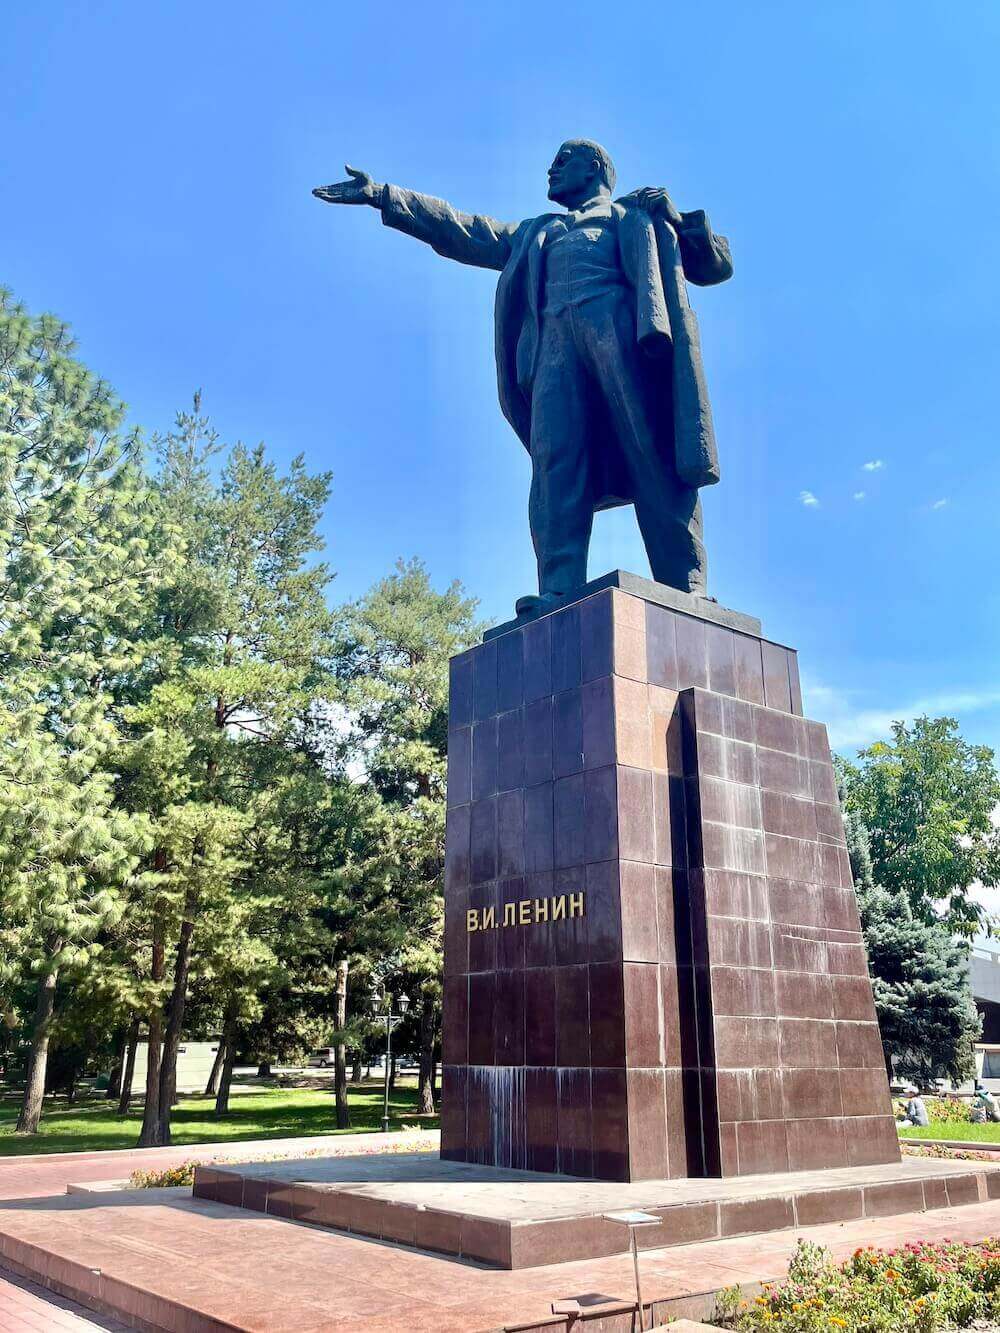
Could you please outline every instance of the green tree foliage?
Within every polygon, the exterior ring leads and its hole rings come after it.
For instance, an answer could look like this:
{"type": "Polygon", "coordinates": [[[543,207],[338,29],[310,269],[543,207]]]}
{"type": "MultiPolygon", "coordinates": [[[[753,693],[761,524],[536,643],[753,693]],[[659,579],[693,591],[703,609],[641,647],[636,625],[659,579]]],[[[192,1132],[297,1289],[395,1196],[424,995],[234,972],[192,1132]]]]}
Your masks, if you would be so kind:
{"type": "Polygon", "coordinates": [[[874,881],[893,894],[904,893],[916,918],[930,923],[943,918],[954,932],[972,937],[984,922],[983,909],[969,897],[969,888],[976,882],[992,887],[1000,881],[1000,832],[993,818],[1000,801],[1000,784],[990,747],[969,744],[960,736],[955,719],[919,717],[910,727],[899,721],[893,725],[891,741],[879,742],[860,752],[858,764],[844,764],[845,811],[856,814],[868,829],[874,881]]]}
{"type": "Polygon", "coordinates": [[[418,999],[421,1016],[421,1107],[432,1111],[433,1052],[439,1029],[448,700],[449,657],[473,644],[482,630],[475,619],[476,602],[456,583],[437,593],[421,561],[400,562],[393,574],[377,583],[361,600],[344,608],[338,625],[336,668],[347,724],[341,737],[341,754],[362,771],[379,799],[368,856],[355,864],[358,877],[370,886],[380,884],[384,903],[393,909],[381,917],[396,937],[385,941],[381,953],[396,955],[395,969],[405,987],[418,999]]]}
{"type": "Polygon", "coordinates": [[[68,328],[50,315],[33,318],[5,292],[0,292],[0,543],[5,554],[0,581],[0,921],[4,922],[0,953],[16,951],[37,984],[27,1082],[19,1130],[32,1133],[39,1123],[58,978],[87,967],[96,954],[98,933],[121,911],[121,889],[129,882],[148,837],[147,825],[116,810],[106,761],[119,740],[110,709],[114,680],[142,659],[142,610],[169,551],[153,549],[151,519],[140,474],[137,438],[120,434],[125,409],[76,358],[68,328]]]}
{"type": "Polygon", "coordinates": [[[974,1075],[973,1045],[980,1035],[981,1023],[969,986],[969,941],[953,937],[945,927],[929,924],[913,915],[906,893],[875,887],[859,892],[859,904],[883,1046],[897,1075],[925,1086],[938,1077],[960,1082],[974,1075]]]}
{"type": "Polygon", "coordinates": [[[196,404],[193,413],[180,415],[175,432],[160,441],[156,496],[162,523],[180,532],[186,557],[160,591],[148,637],[157,644],[123,694],[122,713],[130,741],[119,766],[121,802],[148,817],[154,842],[135,912],[151,960],[144,984],[149,1017],[150,1057],[142,1143],[169,1143],[177,1049],[184,1027],[188,991],[201,967],[214,972],[227,995],[224,1007],[240,1009],[239,992],[257,985],[277,965],[267,921],[283,895],[295,889],[286,833],[277,819],[277,792],[316,771],[324,722],[321,710],[331,616],[324,597],[330,571],[311,557],[322,545],[316,526],[330,487],[327,475],[309,476],[299,458],[282,477],[260,448],[236,446],[227,452],[216,479],[211,468],[220,443],[196,404]]]}
{"type": "MultiPolygon", "coordinates": [[[[969,987],[969,941],[954,935],[947,924],[938,920],[929,922],[914,914],[908,895],[902,888],[888,889],[876,885],[870,848],[872,837],[860,816],[845,803],[844,816],[845,832],[856,890],[886,1065],[890,1074],[926,1085],[941,1077],[960,1082],[974,1074],[973,1044],[980,1034],[981,1024],[969,987]]],[[[846,795],[841,781],[841,800],[846,795]]]]}

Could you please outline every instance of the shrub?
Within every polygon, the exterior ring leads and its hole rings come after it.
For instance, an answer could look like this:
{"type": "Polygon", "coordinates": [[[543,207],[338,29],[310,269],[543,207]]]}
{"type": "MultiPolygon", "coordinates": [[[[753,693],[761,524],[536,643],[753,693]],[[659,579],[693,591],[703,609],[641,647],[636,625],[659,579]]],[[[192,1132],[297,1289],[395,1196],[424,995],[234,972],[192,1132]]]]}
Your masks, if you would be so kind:
{"type": "Polygon", "coordinates": [[[908,1245],[898,1250],[859,1249],[843,1264],[835,1265],[825,1248],[800,1240],[784,1284],[767,1287],[752,1303],[741,1298],[738,1287],[720,1294],[716,1316],[719,1326],[747,1333],[778,1329],[793,1333],[893,1333],[905,1329],[917,1333],[934,1333],[938,1330],[968,1327],[976,1321],[1000,1317],[1000,1240],[986,1240],[977,1245],[949,1243],[908,1245]]]}
{"type": "Polygon", "coordinates": [[[947,1097],[929,1097],[924,1100],[931,1123],[968,1123],[970,1119],[970,1103],[966,1100],[947,1097]]]}

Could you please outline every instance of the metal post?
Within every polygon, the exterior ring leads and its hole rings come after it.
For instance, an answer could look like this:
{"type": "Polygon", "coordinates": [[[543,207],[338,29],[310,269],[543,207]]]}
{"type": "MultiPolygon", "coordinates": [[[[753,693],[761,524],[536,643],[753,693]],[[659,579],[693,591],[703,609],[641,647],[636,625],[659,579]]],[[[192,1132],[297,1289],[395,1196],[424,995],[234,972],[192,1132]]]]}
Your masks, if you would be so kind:
{"type": "Polygon", "coordinates": [[[636,1228],[632,1225],[630,1229],[631,1246],[633,1258],[638,1309],[639,1333],[644,1333],[645,1328],[643,1307],[637,1247],[636,1228]]]}
{"type": "Polygon", "coordinates": [[[386,1050],[384,1080],[384,1096],[382,1126],[383,1132],[389,1132],[389,1104],[392,1024],[391,1005],[391,1000],[386,1011],[386,1050]]]}

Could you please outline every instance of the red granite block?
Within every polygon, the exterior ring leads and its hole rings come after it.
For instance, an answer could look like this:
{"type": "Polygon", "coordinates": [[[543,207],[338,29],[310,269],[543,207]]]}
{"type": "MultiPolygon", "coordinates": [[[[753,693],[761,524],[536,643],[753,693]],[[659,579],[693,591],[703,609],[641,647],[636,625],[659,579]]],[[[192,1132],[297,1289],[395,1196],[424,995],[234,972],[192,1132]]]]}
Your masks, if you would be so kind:
{"type": "Polygon", "coordinates": [[[494,1061],[494,1008],[496,996],[496,972],[490,971],[469,974],[469,1063],[475,1065],[492,1065],[494,1061]]]}
{"type": "Polygon", "coordinates": [[[783,1116],[790,1120],[820,1117],[831,1118],[853,1113],[842,1099],[840,1074],[836,1068],[785,1069],[782,1074],[783,1116]]]}
{"type": "Polygon", "coordinates": [[[836,1028],[839,1063],[843,1069],[864,1068],[879,1068],[884,1070],[884,1055],[878,1028],[876,1022],[847,1022],[837,1021],[836,1028]]]}
{"type": "Polygon", "coordinates": [[[525,974],[525,1063],[534,1066],[550,1066],[556,1064],[556,985],[554,968],[530,968],[525,974]]]}
{"type": "Polygon", "coordinates": [[[809,760],[799,755],[766,748],[758,747],[756,751],[757,770],[761,787],[767,790],[804,798],[813,798],[813,786],[809,760]]]}
{"type": "Polygon", "coordinates": [[[811,1226],[834,1222],[860,1219],[863,1215],[863,1195],[861,1187],[804,1192],[795,1196],[796,1221],[799,1226],[811,1226]]]}
{"type": "Polygon", "coordinates": [[[717,1097],[719,1118],[724,1121],[779,1120],[784,1114],[782,1087],[782,1072],[776,1069],[747,1069],[730,1070],[719,1069],[716,1075],[717,1097]]]}
{"type": "Polygon", "coordinates": [[[590,1068],[562,1068],[557,1071],[556,1083],[558,1128],[558,1170],[571,1175],[590,1176],[593,1169],[592,1132],[591,1072],[590,1068]]]}
{"type": "Polygon", "coordinates": [[[718,1069],[757,1067],[775,1068],[778,1064],[778,1024],[773,1018],[718,1017],[714,1024],[715,1057],[718,1069]]]}
{"type": "Polygon", "coordinates": [[[613,669],[613,592],[608,589],[586,599],[580,606],[581,666],[582,681],[586,682],[611,675],[613,669]]]}
{"type": "Polygon", "coordinates": [[[621,911],[619,880],[619,866],[616,859],[587,864],[585,876],[589,955],[590,961],[618,961],[622,958],[621,911]]]}
{"type": "Polygon", "coordinates": [[[632,1069],[627,1071],[628,1103],[628,1134],[630,1169],[630,1179],[635,1180],[664,1178],[668,1175],[667,1132],[665,1110],[665,1091],[663,1069],[632,1069]]]}
{"type": "Polygon", "coordinates": [[[654,869],[654,889],[659,961],[663,963],[676,963],[678,959],[677,934],[680,919],[682,937],[687,931],[687,892],[686,875],[683,870],[657,865],[654,869]]]}
{"type": "Polygon", "coordinates": [[[591,1064],[595,1067],[623,1068],[625,1062],[625,1013],[622,964],[618,963],[593,963],[589,965],[590,1051],[591,1064]]]}
{"type": "Polygon", "coordinates": [[[659,950],[656,892],[653,865],[622,860],[620,868],[621,916],[622,922],[622,956],[625,961],[658,962],[659,950]]]}
{"type": "Polygon", "coordinates": [[[791,712],[791,695],[788,670],[788,658],[786,650],[779,645],[764,640],[761,644],[763,665],[765,703],[768,708],[791,712]]]}
{"type": "Polygon", "coordinates": [[[720,1235],[724,1237],[783,1229],[794,1226],[795,1218],[791,1199],[787,1197],[766,1197],[755,1199],[724,1202],[720,1205],[720,1235]]]}
{"type": "Polygon", "coordinates": [[[850,1122],[850,1131],[847,1136],[848,1164],[858,1166],[899,1160],[899,1141],[895,1122],[890,1115],[874,1117],[855,1117],[850,1122]]]}
{"type": "Polygon", "coordinates": [[[778,1022],[778,1032],[780,1063],[783,1069],[805,1068],[810,1069],[836,1068],[838,1062],[835,1026],[833,1022],[813,1019],[780,1018],[778,1022]]]}
{"type": "Polygon", "coordinates": [[[739,1171],[740,1175],[769,1173],[788,1170],[789,1162],[786,1135],[786,1124],[784,1120],[768,1121],[747,1121],[736,1124],[739,1171]]]}
{"type": "Polygon", "coordinates": [[[918,1181],[898,1181],[894,1182],[868,1185],[864,1187],[864,1204],[865,1216],[869,1217],[890,1216],[902,1213],[921,1211],[924,1205],[922,1183],[918,1181]]]}
{"type": "Polygon", "coordinates": [[[778,971],[774,974],[777,1012],[782,1017],[799,1018],[832,1019],[834,1015],[832,986],[830,977],[809,972],[778,971]]]}
{"type": "Polygon", "coordinates": [[[561,1066],[588,1066],[590,1061],[589,968],[585,965],[560,967],[556,969],[556,1065],[561,1066]]]}
{"type": "Polygon", "coordinates": [[[580,686],[582,678],[582,649],[580,605],[571,605],[551,617],[552,629],[552,694],[580,686]]]}
{"type": "Polygon", "coordinates": [[[712,997],[711,1002],[712,1010],[717,1017],[737,1015],[760,1017],[773,1017],[775,1013],[775,979],[782,977],[769,969],[745,967],[713,966],[711,970],[712,997]]]}
{"type": "Polygon", "coordinates": [[[580,691],[581,711],[582,763],[585,768],[601,768],[615,763],[616,756],[615,739],[614,678],[606,676],[586,683],[580,691]]]}
{"type": "Polygon", "coordinates": [[[449,805],[457,805],[469,802],[471,798],[472,727],[468,726],[450,728],[448,738],[447,799],[449,805]]]}
{"type": "Polygon", "coordinates": [[[594,1067],[591,1080],[593,1169],[598,1178],[624,1181],[629,1179],[629,1151],[628,1098],[625,1068],[600,1068],[594,1067]]]}
{"type": "Polygon", "coordinates": [[[464,974],[445,976],[443,986],[442,1053],[443,1062],[447,1065],[466,1064],[468,1057],[468,977],[464,974]]]}
{"type": "MultiPolygon", "coordinates": [[[[456,1156],[457,1149],[465,1149],[467,1128],[467,1066],[463,1064],[456,1066],[445,1064],[442,1070],[441,1115],[441,1140],[443,1157],[456,1156]]],[[[464,1152],[457,1155],[458,1160],[464,1160],[464,1152]]]]}
{"type": "Polygon", "coordinates": [[[502,636],[497,640],[497,667],[498,671],[497,692],[497,708],[501,713],[519,708],[523,701],[524,663],[523,659],[524,637],[523,633],[516,631],[502,636]]]}
{"type": "Polygon", "coordinates": [[[714,692],[725,695],[736,695],[736,674],[734,632],[726,627],[709,623],[705,627],[708,667],[708,688],[714,692]]]}
{"type": "Polygon", "coordinates": [[[524,784],[524,721],[522,709],[518,708],[499,715],[497,719],[497,791],[506,792],[521,788],[524,784]]]}
{"type": "Polygon", "coordinates": [[[764,704],[764,687],[761,640],[735,632],[734,640],[735,680],[736,694],[739,699],[756,704],[764,704]]]}
{"type": "Polygon", "coordinates": [[[557,1168],[558,1119],[557,1074],[555,1069],[534,1067],[525,1069],[526,1143],[526,1169],[544,1172],[554,1172],[557,1168]]]}
{"type": "Polygon", "coordinates": [[[498,668],[497,663],[498,646],[496,640],[490,640],[473,649],[473,721],[480,721],[491,716],[497,712],[498,668]]]}
{"type": "Polygon", "coordinates": [[[494,1042],[495,1060],[498,1065],[522,1065],[525,1058],[525,992],[523,971],[498,970],[496,974],[494,1025],[494,1042]]]}
{"type": "Polygon", "coordinates": [[[554,822],[553,783],[546,781],[525,789],[524,802],[525,869],[527,873],[550,871],[554,865],[554,822]]]}
{"type": "Polygon", "coordinates": [[[946,1185],[948,1206],[952,1207],[984,1201],[987,1196],[984,1177],[979,1173],[971,1173],[967,1175],[947,1177],[945,1181],[946,1185]]]}
{"type": "Polygon", "coordinates": [[[822,1170],[831,1166],[843,1166],[848,1164],[848,1142],[855,1130],[855,1122],[844,1120],[840,1117],[832,1117],[827,1120],[786,1120],[785,1127],[788,1131],[788,1170],[822,1170]]]}
{"type": "Polygon", "coordinates": [[[777,924],[770,927],[774,965],[776,969],[792,972],[807,973],[825,973],[828,967],[827,944],[823,939],[805,935],[806,927],[777,924]]]}
{"type": "Polygon", "coordinates": [[[663,1067],[663,1046],[660,1025],[660,1005],[659,1000],[660,970],[657,964],[625,962],[623,968],[626,1050],[626,1060],[630,1067],[663,1067]]]}
{"type": "Polygon", "coordinates": [[[510,1232],[510,1223],[478,1217],[462,1216],[461,1221],[460,1243],[462,1255],[498,1267],[509,1268],[511,1259],[510,1232]]]}
{"type": "Polygon", "coordinates": [[[554,833],[554,865],[556,869],[584,865],[588,858],[585,852],[584,774],[579,772],[557,779],[553,785],[554,833]]]}
{"type": "Polygon", "coordinates": [[[473,650],[456,655],[450,660],[449,711],[450,725],[455,727],[470,724],[473,719],[473,650]]]}
{"type": "Polygon", "coordinates": [[[840,1079],[844,1114],[850,1116],[885,1116],[891,1112],[884,1066],[865,1069],[851,1069],[843,1071],[840,1079]]]}
{"type": "Polygon", "coordinates": [[[840,1020],[871,1021],[875,1020],[875,1013],[870,980],[866,974],[862,976],[833,976],[832,981],[835,1016],[840,1020]]]}
{"type": "Polygon", "coordinates": [[[526,704],[523,709],[521,735],[523,774],[524,786],[531,787],[543,782],[551,782],[553,775],[553,700],[548,696],[526,704]]]}
{"type": "MultiPolygon", "coordinates": [[[[676,688],[707,687],[708,679],[707,642],[705,622],[680,614],[675,617],[675,627],[677,662],[677,681],[676,688]]],[[[657,681],[656,683],[671,684],[657,681]]]]}
{"type": "Polygon", "coordinates": [[[461,1254],[461,1215],[432,1209],[422,1209],[416,1215],[414,1244],[423,1249],[450,1254],[461,1254]]]}
{"type": "Polygon", "coordinates": [[[677,618],[674,613],[662,607],[647,602],[645,609],[646,670],[648,681],[655,685],[671,689],[678,689],[678,671],[675,626],[677,618]]]}
{"type": "Polygon", "coordinates": [[[523,696],[526,704],[539,699],[549,699],[552,693],[551,646],[551,617],[545,617],[526,625],[521,633],[523,642],[523,696]]]}

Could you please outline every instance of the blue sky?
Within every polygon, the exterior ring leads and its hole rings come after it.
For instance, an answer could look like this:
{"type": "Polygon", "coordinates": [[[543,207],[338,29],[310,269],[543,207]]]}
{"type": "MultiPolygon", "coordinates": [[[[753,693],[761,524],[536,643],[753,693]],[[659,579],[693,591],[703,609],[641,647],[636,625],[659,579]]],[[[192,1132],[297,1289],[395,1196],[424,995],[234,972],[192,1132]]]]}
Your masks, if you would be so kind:
{"type": "MultiPolygon", "coordinates": [[[[338,599],[358,594],[399,556],[423,555],[438,583],[459,576],[496,620],[535,582],[526,518],[528,459],[496,407],[491,318],[494,274],[450,264],[382,226],[374,210],[327,208],[310,197],[311,186],[341,178],[343,160],[470,208],[517,220],[545,209],[545,167],[564,136],[597,137],[616,157],[620,188],[664,184],[682,208],[704,207],[733,244],[735,279],[696,293],[724,476],[705,499],[712,590],[722,603],[760,616],[769,635],[799,647],[809,713],[825,720],[845,750],[883,734],[892,718],[924,710],[957,714],[968,737],[1000,745],[1000,589],[997,577],[998,436],[1000,140],[996,75],[1000,11],[990,0],[932,4],[920,0],[675,3],[352,5],[51,0],[46,6],[6,5],[0,59],[0,110],[5,128],[0,276],[32,309],[51,309],[74,324],[83,357],[111,381],[147,430],[163,429],[199,385],[218,430],[335,474],[326,532],[338,599]]],[[[616,567],[648,572],[630,510],[599,519],[590,574],[616,567]]]]}

